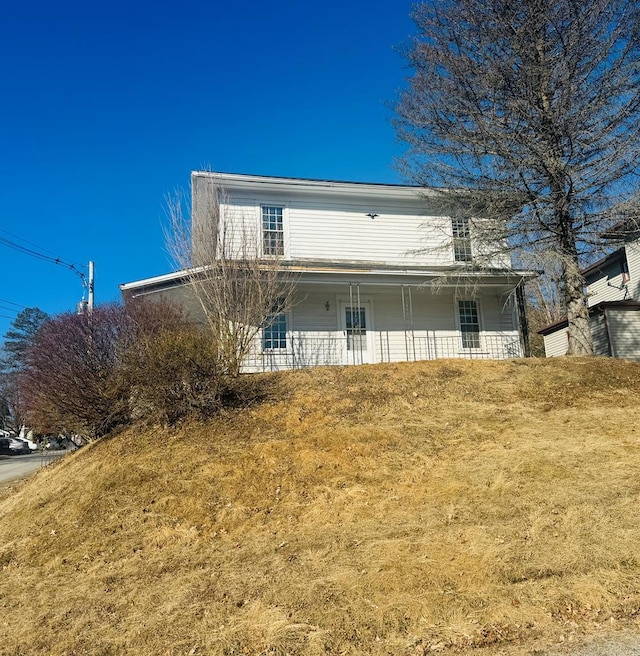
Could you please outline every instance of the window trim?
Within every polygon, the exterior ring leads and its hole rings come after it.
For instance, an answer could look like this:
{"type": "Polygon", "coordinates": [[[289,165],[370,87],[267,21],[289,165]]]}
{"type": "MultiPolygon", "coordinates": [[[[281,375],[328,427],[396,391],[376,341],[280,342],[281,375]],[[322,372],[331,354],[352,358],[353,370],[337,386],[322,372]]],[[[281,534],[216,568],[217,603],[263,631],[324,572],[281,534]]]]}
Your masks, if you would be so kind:
{"type": "Polygon", "coordinates": [[[258,218],[259,228],[258,232],[259,242],[259,251],[263,257],[274,258],[286,258],[288,255],[288,207],[286,203],[275,201],[259,202],[258,211],[258,218]],[[282,227],[281,231],[276,231],[266,230],[264,223],[264,215],[263,213],[265,208],[281,210],[281,215],[282,227]],[[266,242],[266,236],[268,232],[275,234],[280,232],[282,241],[281,252],[266,252],[265,246],[266,242]]]}
{"type": "Polygon", "coordinates": [[[473,250],[471,236],[471,226],[468,217],[451,217],[452,244],[453,250],[453,256],[454,262],[469,263],[473,262],[473,250]],[[465,234],[458,234],[461,232],[465,234]],[[458,255],[462,255],[460,258],[458,255]]]}

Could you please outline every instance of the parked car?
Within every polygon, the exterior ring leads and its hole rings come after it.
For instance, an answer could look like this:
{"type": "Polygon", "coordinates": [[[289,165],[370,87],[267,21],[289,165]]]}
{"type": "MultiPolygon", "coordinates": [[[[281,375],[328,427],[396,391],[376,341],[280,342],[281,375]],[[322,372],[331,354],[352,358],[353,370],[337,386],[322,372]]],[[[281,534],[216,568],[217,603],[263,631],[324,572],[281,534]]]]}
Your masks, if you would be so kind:
{"type": "Polygon", "coordinates": [[[7,455],[17,455],[30,453],[31,449],[27,441],[16,437],[10,436],[12,437],[6,437],[0,438],[0,453],[7,455]]]}
{"type": "Polygon", "coordinates": [[[28,447],[29,451],[35,451],[39,449],[38,444],[27,438],[15,436],[13,439],[21,442],[28,447]]]}

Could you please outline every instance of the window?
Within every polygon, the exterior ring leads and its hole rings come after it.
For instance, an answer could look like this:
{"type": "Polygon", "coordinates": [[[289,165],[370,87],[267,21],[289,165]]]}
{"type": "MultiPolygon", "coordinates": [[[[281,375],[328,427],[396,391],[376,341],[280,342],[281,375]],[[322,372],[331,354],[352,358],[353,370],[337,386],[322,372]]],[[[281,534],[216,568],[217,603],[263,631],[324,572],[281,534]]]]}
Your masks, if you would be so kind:
{"type": "Polygon", "coordinates": [[[263,255],[278,256],[284,255],[284,239],[283,216],[283,207],[275,206],[262,206],[262,223],[263,255]]]}
{"type": "Polygon", "coordinates": [[[469,221],[467,218],[452,218],[452,230],[454,253],[454,260],[460,262],[470,262],[472,258],[471,243],[469,221]]]}
{"type": "Polygon", "coordinates": [[[480,334],[479,316],[477,302],[472,300],[459,300],[458,306],[462,344],[462,348],[480,348],[480,334]]]}
{"type": "Polygon", "coordinates": [[[273,311],[269,316],[263,331],[263,350],[286,349],[287,345],[287,315],[282,310],[282,303],[278,303],[274,307],[273,311]]]}

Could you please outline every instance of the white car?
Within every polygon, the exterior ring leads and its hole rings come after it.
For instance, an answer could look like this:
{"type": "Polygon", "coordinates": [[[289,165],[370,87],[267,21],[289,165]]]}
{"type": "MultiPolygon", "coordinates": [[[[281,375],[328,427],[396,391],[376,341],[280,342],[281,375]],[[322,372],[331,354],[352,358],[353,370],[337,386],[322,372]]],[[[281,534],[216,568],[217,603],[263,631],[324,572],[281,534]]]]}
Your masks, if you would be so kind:
{"type": "Polygon", "coordinates": [[[27,438],[17,436],[12,439],[17,440],[23,443],[27,446],[30,451],[35,451],[39,448],[38,444],[27,438]]]}
{"type": "Polygon", "coordinates": [[[33,450],[37,449],[37,445],[29,440],[13,436],[5,438],[8,442],[9,453],[17,455],[20,454],[25,454],[29,453],[33,450]],[[32,444],[35,448],[30,447],[32,444]]]}

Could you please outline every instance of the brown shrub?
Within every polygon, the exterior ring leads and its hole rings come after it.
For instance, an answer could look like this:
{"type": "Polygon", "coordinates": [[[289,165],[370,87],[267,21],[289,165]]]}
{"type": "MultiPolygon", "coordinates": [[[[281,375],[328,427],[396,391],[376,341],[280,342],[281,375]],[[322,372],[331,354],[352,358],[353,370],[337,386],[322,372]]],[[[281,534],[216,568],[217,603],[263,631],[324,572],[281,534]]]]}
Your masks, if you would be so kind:
{"type": "Polygon", "coordinates": [[[106,305],[95,309],[91,315],[62,314],[47,321],[37,333],[30,348],[24,357],[24,366],[19,375],[20,408],[29,425],[42,433],[75,432],[92,437],[103,435],[129,419],[129,385],[122,371],[119,345],[131,337],[131,322],[121,306],[106,305]]]}
{"type": "Polygon", "coordinates": [[[220,363],[219,351],[211,336],[189,324],[183,311],[170,304],[134,301],[124,306],[114,304],[98,307],[89,315],[62,314],[48,321],[39,332],[25,357],[24,369],[19,373],[20,409],[30,426],[42,433],[76,432],[91,438],[99,437],[130,421],[132,414],[160,422],[173,423],[186,416],[205,417],[218,410],[230,393],[229,382],[220,363]]]}
{"type": "Polygon", "coordinates": [[[131,383],[135,415],[170,424],[188,416],[203,417],[209,416],[221,407],[222,400],[229,387],[229,378],[224,375],[217,347],[210,335],[195,327],[185,327],[166,329],[142,336],[129,351],[127,359],[127,372],[131,383]]]}

